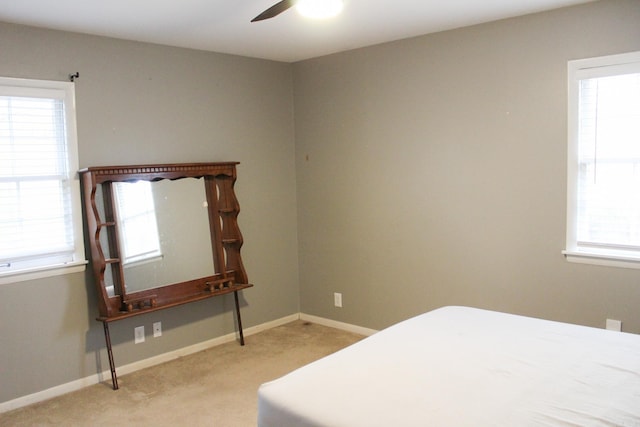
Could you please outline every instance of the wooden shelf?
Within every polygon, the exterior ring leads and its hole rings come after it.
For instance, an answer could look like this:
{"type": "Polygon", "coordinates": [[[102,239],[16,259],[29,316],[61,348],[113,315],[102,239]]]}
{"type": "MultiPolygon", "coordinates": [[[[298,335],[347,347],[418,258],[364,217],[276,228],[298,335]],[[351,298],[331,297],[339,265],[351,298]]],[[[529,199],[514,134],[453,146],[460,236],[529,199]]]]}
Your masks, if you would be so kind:
{"type": "Polygon", "coordinates": [[[218,291],[211,292],[205,291],[193,295],[177,298],[168,303],[141,309],[136,309],[132,312],[120,311],[116,314],[108,317],[99,316],[96,320],[104,322],[111,322],[127,318],[149,313],[198,301],[214,297],[229,294],[244,289],[253,287],[253,284],[240,284],[218,291]]]}

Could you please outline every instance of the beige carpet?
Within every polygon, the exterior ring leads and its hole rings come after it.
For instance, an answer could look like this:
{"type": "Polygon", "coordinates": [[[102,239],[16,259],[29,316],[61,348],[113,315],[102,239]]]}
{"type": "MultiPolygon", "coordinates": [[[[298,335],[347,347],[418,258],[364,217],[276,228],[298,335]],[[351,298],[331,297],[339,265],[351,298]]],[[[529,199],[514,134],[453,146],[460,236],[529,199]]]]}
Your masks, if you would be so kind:
{"type": "Polygon", "coordinates": [[[302,321],[297,321],[246,337],[244,348],[235,342],[229,343],[157,366],[119,377],[120,390],[112,391],[110,382],[92,386],[76,392],[0,415],[0,426],[121,426],[125,425],[148,426],[188,426],[243,427],[256,425],[257,413],[257,389],[261,383],[274,379],[310,362],[334,352],[363,338],[359,335],[302,321]]]}

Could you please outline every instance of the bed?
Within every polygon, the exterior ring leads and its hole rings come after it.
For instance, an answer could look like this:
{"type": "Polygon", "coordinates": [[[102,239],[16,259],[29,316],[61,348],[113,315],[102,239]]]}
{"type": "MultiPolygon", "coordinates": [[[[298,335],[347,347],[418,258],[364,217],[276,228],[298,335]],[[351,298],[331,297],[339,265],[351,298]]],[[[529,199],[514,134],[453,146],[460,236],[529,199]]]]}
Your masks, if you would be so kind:
{"type": "Polygon", "coordinates": [[[333,427],[420,426],[640,426],[640,336],[466,307],[452,307],[438,309],[396,324],[338,352],[321,359],[278,379],[261,385],[258,392],[258,427],[329,426],[333,427]]]}

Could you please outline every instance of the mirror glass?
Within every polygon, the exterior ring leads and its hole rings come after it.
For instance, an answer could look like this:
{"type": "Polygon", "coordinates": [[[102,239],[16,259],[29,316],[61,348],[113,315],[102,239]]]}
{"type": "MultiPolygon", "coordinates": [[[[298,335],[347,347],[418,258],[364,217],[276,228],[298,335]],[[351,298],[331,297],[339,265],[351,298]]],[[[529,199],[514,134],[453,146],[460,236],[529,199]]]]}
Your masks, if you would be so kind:
{"type": "MultiPolygon", "coordinates": [[[[163,180],[149,183],[145,181],[129,183],[116,183],[115,200],[120,221],[129,216],[133,222],[125,226],[120,225],[122,247],[139,248],[137,256],[123,262],[125,287],[127,294],[202,277],[210,276],[215,273],[212,252],[206,196],[203,181],[195,178],[185,178],[173,181],[163,180]],[[127,198],[122,194],[137,194],[136,201],[145,199],[140,194],[140,189],[126,186],[144,187],[150,184],[150,200],[146,209],[128,209],[127,198]],[[135,215],[146,215],[140,223],[135,224],[135,215]],[[140,251],[149,251],[149,257],[140,256],[140,251]],[[149,214],[155,217],[156,228],[149,214]]],[[[108,265],[105,271],[105,283],[109,296],[114,294],[112,276],[108,265]]],[[[108,259],[108,247],[106,233],[101,233],[100,239],[102,248],[108,259]]],[[[104,219],[104,208],[100,213],[104,219]]]]}

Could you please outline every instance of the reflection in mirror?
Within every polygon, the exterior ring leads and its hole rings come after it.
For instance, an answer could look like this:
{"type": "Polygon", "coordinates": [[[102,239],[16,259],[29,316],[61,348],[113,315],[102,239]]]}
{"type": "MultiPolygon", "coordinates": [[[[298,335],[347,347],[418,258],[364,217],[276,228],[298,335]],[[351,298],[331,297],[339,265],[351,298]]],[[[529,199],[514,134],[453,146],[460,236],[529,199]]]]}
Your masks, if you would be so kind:
{"type": "MultiPolygon", "coordinates": [[[[197,277],[214,275],[214,268],[205,191],[202,180],[192,178],[174,181],[164,180],[151,183],[158,233],[161,257],[152,258],[151,262],[129,263],[124,265],[124,272],[126,292],[130,293],[184,281],[197,277]]],[[[123,233],[123,246],[130,245],[129,240],[142,238],[138,235],[132,236],[123,233]]],[[[120,183],[126,185],[136,184],[120,183]]]]}
{"type": "Polygon", "coordinates": [[[159,237],[155,204],[151,181],[138,181],[136,182],[122,182],[114,183],[115,197],[120,236],[122,259],[124,266],[147,261],[162,257],[159,237]]]}
{"type": "MultiPolygon", "coordinates": [[[[120,225],[120,239],[125,258],[123,265],[126,293],[131,293],[207,276],[214,275],[213,253],[211,245],[206,197],[202,179],[186,178],[174,181],[164,180],[153,182],[143,181],[114,183],[114,192],[120,225]],[[136,223],[135,214],[139,214],[146,218],[144,227],[136,223]],[[132,202],[129,196],[133,196],[136,209],[130,209],[132,202]],[[154,215],[158,227],[148,226],[153,220],[154,215]],[[148,201],[141,208],[139,201],[144,199],[148,201]],[[151,256],[145,257],[139,255],[149,251],[151,256]]],[[[106,266],[104,279],[108,296],[116,295],[110,266],[106,266]]],[[[109,258],[109,246],[106,233],[101,233],[100,239],[105,258],[109,258]]],[[[103,203],[97,203],[101,216],[105,217],[103,203]]],[[[102,197],[96,197],[96,201],[102,201],[102,197]]]]}

